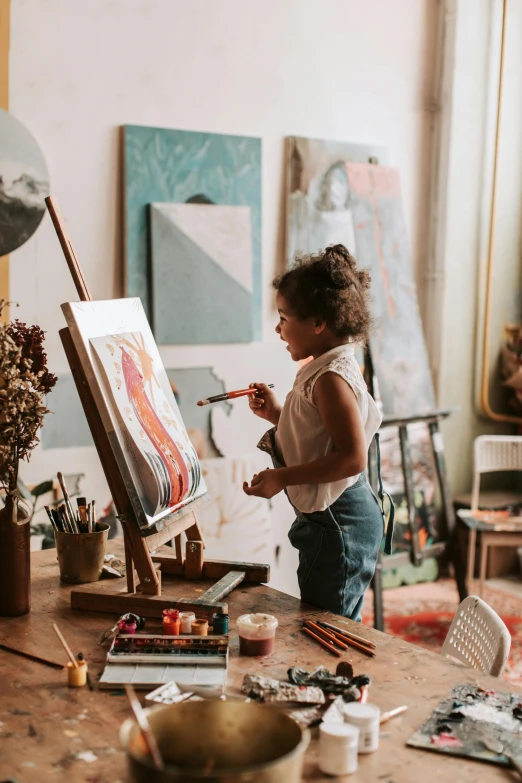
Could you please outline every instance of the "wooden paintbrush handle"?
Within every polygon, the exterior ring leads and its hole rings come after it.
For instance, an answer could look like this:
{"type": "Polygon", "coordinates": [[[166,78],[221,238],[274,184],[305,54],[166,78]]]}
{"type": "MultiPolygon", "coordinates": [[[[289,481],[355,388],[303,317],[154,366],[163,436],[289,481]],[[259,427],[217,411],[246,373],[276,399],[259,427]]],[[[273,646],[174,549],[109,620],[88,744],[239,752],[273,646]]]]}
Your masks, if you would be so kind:
{"type": "Polygon", "coordinates": [[[56,624],[53,624],[53,628],[60,641],[70,660],[72,664],[77,669],[79,665],[76,659],[56,624]]]}
{"type": "Polygon", "coordinates": [[[326,641],[308,628],[303,626],[302,631],[320,644],[331,653],[337,657],[341,657],[341,653],[334,647],[332,643],[326,641]]]}

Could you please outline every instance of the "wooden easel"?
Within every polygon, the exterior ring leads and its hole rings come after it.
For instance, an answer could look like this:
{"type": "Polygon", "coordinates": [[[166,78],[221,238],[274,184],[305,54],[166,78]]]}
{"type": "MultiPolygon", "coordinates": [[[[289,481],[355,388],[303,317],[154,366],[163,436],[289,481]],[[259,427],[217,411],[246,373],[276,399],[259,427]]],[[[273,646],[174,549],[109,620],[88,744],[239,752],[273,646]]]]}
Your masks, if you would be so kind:
{"type": "MultiPolygon", "coordinates": [[[[127,593],[120,590],[108,592],[105,585],[90,585],[71,590],[71,608],[122,614],[131,611],[145,616],[160,617],[163,609],[169,607],[195,611],[200,615],[211,616],[215,613],[226,613],[228,605],[221,600],[242,581],[259,584],[269,582],[270,570],[269,565],[220,561],[204,560],[204,541],[194,508],[206,501],[202,499],[165,517],[151,529],[143,530],[139,528],[127,490],[68,328],[63,328],[59,333],[102,466],[123,528],[127,579],[127,593]],[[219,579],[217,583],[195,600],[161,598],[161,574],[183,576],[187,579],[219,579]],[[175,555],[153,555],[154,551],[173,540],[175,555]],[[182,547],[182,533],[187,538],[185,556],[182,547]],[[137,586],[135,570],[139,581],[137,586]]],[[[48,196],[46,203],[81,301],[88,301],[92,299],[56,201],[48,196]]]]}

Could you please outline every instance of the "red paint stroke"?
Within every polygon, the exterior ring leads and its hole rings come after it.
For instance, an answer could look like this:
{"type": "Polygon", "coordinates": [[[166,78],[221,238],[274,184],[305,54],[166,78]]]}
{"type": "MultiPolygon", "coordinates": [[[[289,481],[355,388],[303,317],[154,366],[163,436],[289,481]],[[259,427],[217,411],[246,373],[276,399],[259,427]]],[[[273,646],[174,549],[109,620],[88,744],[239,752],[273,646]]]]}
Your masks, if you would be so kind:
{"type": "Polygon", "coordinates": [[[375,247],[378,255],[381,274],[383,280],[389,315],[394,319],[397,315],[382,246],[382,219],[380,213],[379,199],[386,198],[400,198],[400,187],[398,173],[394,168],[357,163],[346,163],[345,165],[350,188],[354,194],[369,200],[372,206],[374,222],[374,235],[375,247]]]}
{"type": "Polygon", "coordinates": [[[189,482],[188,470],[182,455],[175,442],[161,422],[145,391],[144,380],[136,365],[125,349],[121,347],[122,355],[122,366],[124,379],[129,400],[141,425],[148,436],[166,468],[171,483],[171,494],[169,502],[169,507],[181,502],[188,490],[189,482]]]}
{"type": "Polygon", "coordinates": [[[431,743],[437,747],[452,748],[463,747],[463,744],[459,738],[452,734],[444,732],[442,732],[438,735],[432,735],[431,739],[431,743]]]}

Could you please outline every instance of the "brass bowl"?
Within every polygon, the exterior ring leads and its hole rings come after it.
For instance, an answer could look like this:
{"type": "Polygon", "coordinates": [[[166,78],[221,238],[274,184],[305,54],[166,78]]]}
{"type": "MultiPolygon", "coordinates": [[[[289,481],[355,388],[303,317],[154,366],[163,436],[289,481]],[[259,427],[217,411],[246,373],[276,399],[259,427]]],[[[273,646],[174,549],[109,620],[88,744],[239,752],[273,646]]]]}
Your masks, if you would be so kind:
{"type": "Polygon", "coordinates": [[[149,756],[145,754],[140,730],[133,718],[126,720],[120,729],[120,739],[127,754],[131,782],[136,783],[163,783],[182,782],[193,783],[200,780],[217,783],[300,783],[304,753],[310,741],[310,734],[285,713],[270,707],[253,703],[225,701],[198,701],[171,705],[147,710],[149,721],[165,764],[165,768],[162,772],[155,768],[149,756]]]}

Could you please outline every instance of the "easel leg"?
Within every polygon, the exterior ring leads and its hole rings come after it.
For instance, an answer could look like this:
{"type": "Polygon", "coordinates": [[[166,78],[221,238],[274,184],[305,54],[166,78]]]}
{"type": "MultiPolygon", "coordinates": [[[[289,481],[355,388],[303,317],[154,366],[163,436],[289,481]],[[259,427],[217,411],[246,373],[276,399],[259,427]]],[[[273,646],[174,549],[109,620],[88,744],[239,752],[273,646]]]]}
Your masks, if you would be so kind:
{"type": "Polygon", "coordinates": [[[408,525],[412,549],[412,563],[416,566],[422,564],[423,560],[422,553],[420,549],[418,533],[416,526],[416,513],[412,464],[407,429],[407,425],[399,425],[399,436],[401,452],[401,458],[405,493],[408,511],[408,525]]]}
{"type": "Polygon", "coordinates": [[[136,593],[136,584],[135,575],[134,564],[130,547],[127,536],[124,536],[125,561],[126,563],[126,571],[127,591],[130,593],[136,593]]]}
{"type": "Polygon", "coordinates": [[[149,550],[143,544],[143,540],[137,526],[132,523],[127,523],[121,516],[120,518],[125,535],[126,543],[130,549],[132,560],[135,565],[138,574],[140,591],[145,595],[161,595],[161,584],[159,572],[155,568],[149,550]]]}
{"type": "Polygon", "coordinates": [[[377,630],[384,631],[383,591],[382,586],[382,553],[379,553],[379,557],[377,563],[376,568],[371,585],[373,592],[374,622],[374,626],[377,630]]]}

